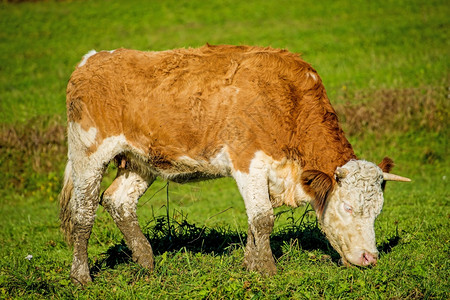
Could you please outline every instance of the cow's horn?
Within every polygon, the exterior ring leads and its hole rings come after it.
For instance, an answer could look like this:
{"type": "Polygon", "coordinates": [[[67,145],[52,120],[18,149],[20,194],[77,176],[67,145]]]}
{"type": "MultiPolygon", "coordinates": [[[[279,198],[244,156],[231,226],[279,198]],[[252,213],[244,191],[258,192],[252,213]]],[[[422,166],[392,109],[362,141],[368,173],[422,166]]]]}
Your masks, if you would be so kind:
{"type": "Polygon", "coordinates": [[[384,181],[395,181],[406,182],[410,182],[411,180],[411,179],[397,175],[389,173],[385,173],[385,172],[383,173],[384,181]]]}
{"type": "Polygon", "coordinates": [[[335,176],[336,175],[338,179],[343,179],[348,175],[349,171],[349,170],[339,167],[338,167],[335,172],[335,176]]]}

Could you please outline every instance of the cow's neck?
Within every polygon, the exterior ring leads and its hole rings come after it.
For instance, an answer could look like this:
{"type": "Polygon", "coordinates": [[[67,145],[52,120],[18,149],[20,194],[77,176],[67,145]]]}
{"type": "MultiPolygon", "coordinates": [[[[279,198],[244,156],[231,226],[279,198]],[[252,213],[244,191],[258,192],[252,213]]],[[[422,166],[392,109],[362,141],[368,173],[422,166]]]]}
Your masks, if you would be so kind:
{"type": "Polygon", "coordinates": [[[302,170],[319,170],[332,177],[336,168],[343,165],[352,159],[357,159],[351,145],[346,138],[343,131],[338,122],[338,118],[327,97],[322,86],[313,92],[315,93],[306,93],[303,97],[298,108],[297,123],[297,127],[294,131],[287,153],[289,157],[300,162],[302,170]]]}

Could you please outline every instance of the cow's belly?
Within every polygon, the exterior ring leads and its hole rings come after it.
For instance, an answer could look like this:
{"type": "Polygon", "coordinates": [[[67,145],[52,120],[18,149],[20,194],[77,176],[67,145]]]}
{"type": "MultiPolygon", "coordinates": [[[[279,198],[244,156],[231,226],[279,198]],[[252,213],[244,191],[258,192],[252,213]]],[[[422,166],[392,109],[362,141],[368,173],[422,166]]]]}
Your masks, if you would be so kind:
{"type": "Polygon", "coordinates": [[[140,155],[136,152],[127,153],[128,159],[138,164],[140,169],[144,169],[145,171],[161,178],[179,183],[183,183],[213,179],[224,177],[229,177],[233,172],[233,168],[228,153],[224,148],[213,157],[208,159],[204,158],[200,159],[194,159],[186,155],[175,158],[167,159],[163,159],[159,157],[151,157],[140,155]]]}

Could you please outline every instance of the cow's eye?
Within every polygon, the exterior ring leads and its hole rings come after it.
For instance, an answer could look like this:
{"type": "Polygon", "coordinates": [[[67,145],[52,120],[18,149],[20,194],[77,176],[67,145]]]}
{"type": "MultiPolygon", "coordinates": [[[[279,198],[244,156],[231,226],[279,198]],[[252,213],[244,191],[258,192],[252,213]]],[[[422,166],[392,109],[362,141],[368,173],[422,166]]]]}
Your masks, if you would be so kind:
{"type": "Polygon", "coordinates": [[[352,213],[353,210],[351,206],[345,203],[343,204],[344,206],[344,210],[349,213],[352,213]]]}

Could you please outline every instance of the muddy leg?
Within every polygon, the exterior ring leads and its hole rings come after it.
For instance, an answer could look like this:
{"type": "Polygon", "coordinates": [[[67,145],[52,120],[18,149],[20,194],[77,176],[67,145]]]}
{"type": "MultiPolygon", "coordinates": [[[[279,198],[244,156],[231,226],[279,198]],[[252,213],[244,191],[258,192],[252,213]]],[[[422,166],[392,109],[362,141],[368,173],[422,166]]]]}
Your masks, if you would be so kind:
{"type": "Polygon", "coordinates": [[[249,270],[257,271],[263,274],[270,275],[276,274],[276,267],[270,245],[270,240],[269,238],[273,228],[274,221],[272,213],[266,213],[254,218],[251,222],[249,219],[248,235],[244,258],[244,266],[249,270]]]}
{"type": "Polygon", "coordinates": [[[103,166],[96,167],[90,166],[89,168],[85,168],[82,172],[74,170],[74,175],[73,179],[74,183],[74,200],[72,206],[73,231],[72,235],[74,248],[73,260],[70,277],[75,284],[86,284],[92,281],[89,272],[87,247],[93,224],[94,224],[96,210],[99,202],[99,190],[103,172],[103,166]]]}
{"type": "Polygon", "coordinates": [[[121,168],[119,168],[116,178],[108,189],[103,193],[102,204],[108,211],[123,234],[127,245],[132,251],[132,259],[146,269],[153,270],[154,266],[154,261],[152,249],[150,244],[142,232],[137,220],[136,209],[138,200],[156,178],[152,176],[142,176],[137,173],[121,168]]]}
{"type": "Polygon", "coordinates": [[[263,165],[259,165],[253,161],[248,174],[239,172],[234,176],[244,200],[248,219],[248,237],[245,252],[244,263],[245,267],[249,270],[257,271],[263,274],[272,275],[276,274],[276,267],[270,246],[270,235],[273,229],[274,221],[273,210],[269,199],[267,173],[263,165]]]}

